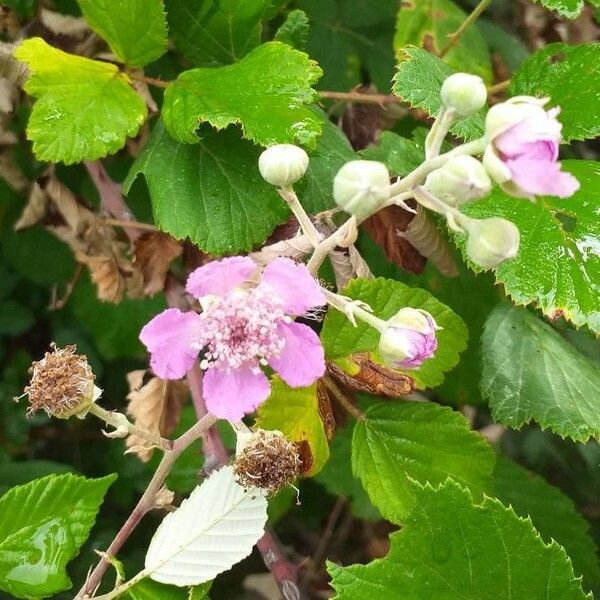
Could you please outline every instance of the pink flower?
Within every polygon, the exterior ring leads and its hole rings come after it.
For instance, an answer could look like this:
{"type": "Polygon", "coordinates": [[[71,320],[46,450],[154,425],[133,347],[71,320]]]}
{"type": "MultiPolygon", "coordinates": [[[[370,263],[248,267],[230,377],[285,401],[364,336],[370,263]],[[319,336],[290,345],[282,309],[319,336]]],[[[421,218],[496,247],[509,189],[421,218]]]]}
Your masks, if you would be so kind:
{"type": "Polygon", "coordinates": [[[434,356],[437,347],[436,330],[440,328],[430,314],[423,310],[405,307],[387,321],[387,326],[382,332],[379,345],[379,352],[386,362],[395,368],[412,369],[420,367],[424,361],[434,356]]]}
{"type": "Polygon", "coordinates": [[[318,335],[307,325],[294,322],[291,317],[302,315],[315,307],[325,304],[325,299],[319,286],[305,267],[285,258],[275,259],[260,273],[255,263],[248,257],[231,257],[210,263],[195,270],[188,278],[186,290],[198,299],[203,309],[200,314],[193,311],[183,312],[178,309],[168,309],[151,320],[141,331],[140,338],[151,354],[151,365],[154,372],[163,379],[177,379],[186,375],[201,354],[200,366],[204,371],[204,396],[208,410],[216,416],[236,422],[258,407],[270,395],[270,383],[260,367],[269,364],[291,388],[310,385],[325,373],[324,353],[318,335]]]}
{"type": "Polygon", "coordinates": [[[491,108],[486,119],[486,132],[489,142],[482,161],[490,174],[506,192],[514,196],[531,198],[535,195],[571,196],[579,187],[579,181],[569,173],[562,172],[558,157],[562,125],[557,119],[561,108],[556,107],[546,111],[543,107],[548,100],[524,96],[512,98],[491,108]]]}

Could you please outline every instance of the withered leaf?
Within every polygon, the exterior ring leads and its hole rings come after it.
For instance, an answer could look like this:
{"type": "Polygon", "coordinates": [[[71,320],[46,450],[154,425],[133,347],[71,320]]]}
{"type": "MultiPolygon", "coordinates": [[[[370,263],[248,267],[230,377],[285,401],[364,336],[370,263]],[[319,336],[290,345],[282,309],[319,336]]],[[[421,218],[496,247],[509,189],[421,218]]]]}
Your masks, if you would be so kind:
{"type": "Polygon", "coordinates": [[[415,388],[414,381],[410,377],[390,368],[372,361],[368,353],[359,353],[351,356],[353,361],[359,368],[358,373],[350,375],[338,365],[332,361],[327,361],[327,369],[330,375],[342,386],[352,391],[365,392],[371,394],[389,398],[396,398],[410,394],[415,388]]]}
{"type": "MultiPolygon", "coordinates": [[[[167,436],[174,431],[179,422],[182,408],[186,400],[188,391],[187,385],[184,380],[172,381],[164,380],[154,376],[145,382],[146,370],[137,370],[129,373],[127,377],[130,391],[127,397],[129,401],[127,411],[134,421],[135,425],[162,436],[167,436]]],[[[125,443],[130,452],[134,452],[142,461],[147,462],[151,457],[153,450],[143,438],[130,434],[125,443]]]]}
{"type": "Polygon", "coordinates": [[[389,260],[410,273],[419,274],[424,270],[426,259],[411,244],[408,240],[404,239],[403,235],[415,215],[397,206],[389,206],[379,211],[367,219],[363,223],[364,228],[373,239],[382,249],[389,260]]]}
{"type": "Polygon", "coordinates": [[[331,440],[336,427],[336,423],[328,390],[322,380],[318,380],[316,389],[319,414],[324,426],[325,433],[328,440],[331,440]]]}
{"type": "Polygon", "coordinates": [[[134,265],[140,270],[143,280],[144,292],[148,295],[153,295],[163,290],[165,279],[172,261],[181,255],[182,249],[181,243],[163,232],[146,232],[134,241],[134,265]]]}

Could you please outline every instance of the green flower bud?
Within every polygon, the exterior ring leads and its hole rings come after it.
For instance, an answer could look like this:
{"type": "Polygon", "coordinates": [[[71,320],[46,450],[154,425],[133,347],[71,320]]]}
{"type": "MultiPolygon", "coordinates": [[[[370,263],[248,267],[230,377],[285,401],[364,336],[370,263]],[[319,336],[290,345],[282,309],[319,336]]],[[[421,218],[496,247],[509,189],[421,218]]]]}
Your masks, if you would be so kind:
{"type": "Polygon", "coordinates": [[[303,149],[297,146],[289,144],[279,144],[270,147],[261,153],[259,160],[259,170],[263,178],[269,183],[275,186],[284,188],[289,187],[301,178],[305,173],[309,164],[309,157],[303,149]]]}
{"type": "Polygon", "coordinates": [[[520,234],[515,224],[503,218],[495,217],[481,220],[470,219],[467,223],[468,237],[466,248],[468,258],[482,269],[487,270],[497,267],[503,262],[516,256],[519,248],[520,234]]]}
{"type": "Polygon", "coordinates": [[[462,117],[466,117],[480,110],[487,103],[487,90],[483,80],[479,77],[474,75],[463,73],[457,73],[448,77],[444,82],[441,89],[441,98],[444,106],[455,111],[458,116],[462,117]]]}
{"type": "Polygon", "coordinates": [[[440,168],[430,173],[425,182],[424,187],[434,195],[449,205],[457,207],[461,203],[482,198],[489,194],[491,190],[491,181],[483,165],[476,159],[468,155],[454,157],[440,168]]]}
{"type": "Polygon", "coordinates": [[[384,205],[389,198],[390,176],[387,167],[382,163],[376,161],[356,160],[347,163],[339,170],[334,179],[333,186],[333,196],[337,205],[348,213],[360,219],[368,217],[384,205]]]}

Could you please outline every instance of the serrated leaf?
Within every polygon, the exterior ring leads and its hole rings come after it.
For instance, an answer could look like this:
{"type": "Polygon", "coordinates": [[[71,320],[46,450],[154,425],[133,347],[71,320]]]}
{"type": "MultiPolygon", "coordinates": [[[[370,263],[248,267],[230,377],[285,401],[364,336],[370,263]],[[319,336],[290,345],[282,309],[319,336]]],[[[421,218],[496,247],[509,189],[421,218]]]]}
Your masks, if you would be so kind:
{"type": "Polygon", "coordinates": [[[47,476],[13,488],[0,497],[0,588],[20,598],[49,596],[71,586],[65,570],[66,563],[72,559],[88,536],[100,505],[108,488],[115,479],[113,475],[99,479],[89,479],[71,474],[47,476]]]}
{"type": "Polygon", "coordinates": [[[285,20],[277,30],[274,37],[274,41],[279,41],[287,44],[299,50],[304,50],[307,40],[310,28],[310,24],[307,14],[302,10],[296,9],[288,13],[285,20]]]}
{"type": "Polygon", "coordinates": [[[583,575],[586,587],[590,588],[600,583],[600,566],[597,547],[589,532],[590,524],[577,510],[574,502],[558,488],[548,483],[541,477],[531,472],[505,457],[499,457],[495,473],[495,496],[506,505],[510,505],[520,517],[531,517],[533,524],[548,544],[553,539],[563,546],[573,563],[574,571],[579,575],[583,575]]]}
{"type": "Polygon", "coordinates": [[[583,0],[533,0],[534,2],[538,2],[547,8],[557,12],[562,16],[572,19],[576,18],[580,13],[584,5],[583,0]]]}
{"type": "Polygon", "coordinates": [[[391,131],[384,131],[379,139],[378,144],[370,146],[359,153],[366,159],[384,162],[392,174],[405,176],[420,165],[424,161],[425,155],[424,144],[428,129],[419,127],[411,132],[411,138],[403,137],[391,131]]]}
{"type": "Polygon", "coordinates": [[[263,180],[258,170],[259,149],[242,139],[233,128],[220,132],[210,132],[194,145],[182,144],[171,138],[160,121],[155,127],[143,150],[134,163],[123,185],[125,193],[128,193],[137,175],[143,173],[150,191],[155,222],[163,230],[180,239],[188,237],[204,251],[218,255],[248,250],[265,240],[277,225],[285,221],[290,212],[273,187],[263,180]]]}
{"type": "Polygon", "coordinates": [[[182,588],[164,584],[154,581],[149,578],[146,578],[141,581],[132,587],[122,596],[123,600],[209,600],[208,593],[212,584],[210,581],[206,583],[190,588],[182,588]]]}
{"type": "Polygon", "coordinates": [[[362,82],[362,74],[367,71],[370,80],[383,92],[388,91],[394,68],[394,56],[392,44],[394,33],[394,21],[399,5],[397,0],[297,0],[294,6],[305,11],[311,24],[307,44],[307,51],[322,67],[324,74],[319,83],[320,89],[346,91],[362,82]]]}
{"type": "MultiPolygon", "coordinates": [[[[427,51],[411,46],[406,46],[399,51],[399,62],[392,89],[393,93],[412,106],[424,110],[430,117],[435,117],[439,111],[441,104],[440,92],[444,80],[455,72],[440,59],[427,51]]],[[[484,131],[484,109],[481,111],[461,121],[451,129],[452,133],[468,141],[482,136],[484,131]]]]}
{"type": "Polygon", "coordinates": [[[262,535],[267,518],[267,501],[261,490],[246,490],[236,482],[232,466],[225,466],[215,472],[184,501],[176,511],[166,516],[150,542],[145,561],[145,570],[153,580],[179,586],[196,585],[209,581],[250,554],[252,548],[262,535]]]}
{"type": "Polygon", "coordinates": [[[167,50],[167,32],[165,14],[162,0],[120,0],[116,2],[109,0],[77,0],[86,20],[94,31],[107,41],[115,56],[130,67],[141,67],[159,58],[167,50]]]}
{"type": "Polygon", "coordinates": [[[549,106],[560,106],[561,110],[559,120],[563,125],[562,134],[565,141],[590,139],[600,135],[600,114],[596,107],[600,93],[600,43],[572,45],[560,43],[553,43],[533,54],[519,69],[513,76],[511,86],[509,91],[511,95],[529,95],[550,98],[549,106]]]}
{"type": "MultiPolygon", "coordinates": [[[[444,380],[444,374],[458,363],[460,352],[466,348],[468,335],[466,327],[462,320],[450,309],[425,290],[410,287],[397,281],[378,278],[373,280],[357,279],[353,280],[344,291],[344,294],[369,304],[379,318],[388,319],[397,313],[401,308],[408,306],[428,311],[442,328],[437,334],[438,348],[434,357],[424,362],[420,368],[400,371],[413,378],[418,388],[433,387],[439,385],[444,380]]],[[[363,321],[357,320],[357,327],[353,326],[345,315],[335,310],[329,310],[325,318],[321,338],[328,359],[340,359],[362,352],[369,352],[375,360],[382,362],[377,351],[380,336],[379,332],[363,321]]]]}
{"type": "Polygon", "coordinates": [[[464,213],[477,217],[501,216],[518,225],[521,238],[518,256],[495,269],[496,280],[503,284],[506,292],[517,305],[534,303],[550,318],[562,316],[577,326],[587,325],[595,333],[600,333],[600,222],[597,211],[600,200],[600,163],[592,161],[569,160],[563,162],[563,168],[574,175],[581,183],[581,189],[569,198],[543,197],[532,203],[513,198],[496,189],[485,200],[461,206],[464,213]]]}
{"type": "Polygon", "coordinates": [[[63,162],[67,164],[101,158],[122,148],[127,138],[136,135],[147,115],[146,104],[130,86],[128,77],[120,72],[115,65],[69,54],[50,46],[40,38],[31,38],[22,42],[15,52],[15,56],[29,66],[31,74],[23,89],[38,100],[32,110],[27,129],[27,137],[33,141],[33,149],[38,159],[53,162],[63,162]]]}
{"type": "Polygon", "coordinates": [[[512,509],[503,505],[497,499],[487,498],[479,505],[474,505],[469,492],[450,480],[436,489],[414,485],[415,507],[400,532],[391,534],[391,549],[386,557],[365,565],[342,567],[332,564],[328,565],[337,600],[362,600],[373,597],[383,600],[395,600],[401,598],[448,600],[493,600],[504,599],[591,600],[592,596],[586,596],[574,574],[569,560],[563,549],[555,542],[546,545],[529,521],[519,518],[512,509]]]}
{"type": "Polygon", "coordinates": [[[378,509],[374,506],[358,478],[353,475],[351,465],[351,443],[353,431],[353,426],[347,426],[341,429],[337,429],[330,445],[330,457],[321,472],[317,475],[316,480],[320,483],[333,495],[349,498],[352,512],[356,518],[374,521],[382,518],[378,509]]]}
{"type": "MultiPolygon", "coordinates": [[[[452,0],[419,0],[403,3],[398,13],[394,45],[398,56],[402,59],[402,49],[409,45],[430,48],[435,54],[445,47],[450,35],[456,31],[468,17],[452,0]]],[[[447,52],[443,60],[454,70],[472,73],[483,78],[486,83],[491,83],[493,75],[490,53],[485,40],[477,27],[470,27],[464,32],[457,45],[447,52]]]]}
{"type": "Polygon", "coordinates": [[[583,442],[592,436],[600,439],[600,406],[597,400],[600,396],[600,368],[577,350],[548,325],[531,313],[505,305],[500,305],[491,314],[486,323],[482,340],[483,366],[481,389],[483,397],[489,401],[494,420],[513,428],[518,428],[532,420],[562,436],[583,442]]]}
{"type": "Polygon", "coordinates": [[[401,524],[415,505],[415,494],[409,480],[436,485],[451,477],[470,490],[476,499],[480,499],[483,493],[493,488],[494,453],[483,437],[470,430],[464,415],[449,408],[432,403],[405,402],[396,404],[384,403],[373,405],[366,411],[366,420],[356,422],[352,442],[352,468],[355,475],[359,477],[371,500],[388,520],[401,524]]]}
{"type": "Polygon", "coordinates": [[[319,410],[319,401],[317,391],[317,384],[303,388],[291,388],[275,375],[271,381],[271,395],[258,409],[257,427],[267,430],[279,430],[291,441],[308,443],[313,461],[306,475],[313,475],[319,472],[329,457],[329,447],[324,425],[319,410]]]}
{"type": "Polygon", "coordinates": [[[259,45],[262,29],[261,23],[271,5],[270,0],[166,0],[169,29],[175,45],[195,66],[219,66],[233,63],[243,58],[246,54],[259,45]]]}
{"type": "Polygon", "coordinates": [[[185,71],[166,89],[162,114],[167,130],[176,140],[187,143],[196,143],[200,141],[196,132],[201,123],[207,122],[217,129],[222,129],[231,124],[240,124],[245,137],[264,146],[282,142],[297,143],[313,149],[321,130],[321,120],[306,106],[317,100],[317,94],[311,87],[321,75],[321,69],[307,55],[279,42],[268,42],[255,49],[236,64],[213,69],[201,68],[185,71]]]}

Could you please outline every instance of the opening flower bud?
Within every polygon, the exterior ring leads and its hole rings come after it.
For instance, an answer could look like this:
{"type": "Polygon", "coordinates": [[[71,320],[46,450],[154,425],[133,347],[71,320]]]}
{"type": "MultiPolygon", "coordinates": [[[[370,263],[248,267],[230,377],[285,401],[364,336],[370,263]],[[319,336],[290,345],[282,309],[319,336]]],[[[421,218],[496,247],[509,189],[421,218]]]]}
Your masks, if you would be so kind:
{"type": "Polygon", "coordinates": [[[233,467],[237,481],[244,487],[258,487],[265,490],[269,495],[275,494],[298,477],[301,473],[302,463],[297,447],[279,431],[268,431],[259,429],[243,441],[242,447],[238,449],[237,455],[233,467]]]}
{"type": "Polygon", "coordinates": [[[424,187],[434,195],[448,204],[455,207],[464,202],[480,199],[489,194],[492,186],[490,178],[481,162],[471,156],[465,155],[453,158],[440,168],[430,173],[425,182],[424,187]]]}
{"type": "Polygon", "coordinates": [[[269,183],[275,186],[284,188],[289,187],[301,178],[305,173],[309,164],[309,158],[306,152],[301,148],[297,146],[289,144],[279,144],[270,147],[261,153],[259,160],[259,170],[263,178],[269,183]]]}
{"type": "Polygon", "coordinates": [[[477,220],[470,220],[468,226],[468,239],[466,247],[467,256],[471,261],[485,270],[495,268],[503,262],[516,256],[519,248],[520,234],[515,224],[503,218],[495,217],[489,219],[477,220]]]}
{"type": "Polygon", "coordinates": [[[100,396],[101,390],[94,385],[95,377],[89,365],[85,356],[76,354],[76,346],[70,345],[60,349],[53,343],[50,351],[46,353],[43,359],[33,362],[30,368],[31,381],[24,391],[29,401],[28,415],[42,409],[49,415],[65,419],[75,415],[83,417],[88,411],[90,407],[100,396]]]}
{"type": "Polygon", "coordinates": [[[379,345],[379,352],[386,363],[395,368],[409,369],[418,368],[426,360],[434,356],[437,347],[436,330],[440,329],[432,316],[424,310],[405,307],[387,321],[387,327],[381,334],[379,345]]]}
{"type": "Polygon", "coordinates": [[[382,163],[375,161],[357,160],[348,162],[339,170],[334,179],[333,186],[333,196],[337,205],[348,213],[355,216],[359,219],[363,219],[371,215],[384,205],[389,198],[390,176],[387,167],[382,163]]]}
{"type": "Polygon", "coordinates": [[[485,84],[481,78],[474,75],[463,73],[457,73],[448,77],[444,82],[441,89],[441,97],[443,105],[447,108],[453,110],[461,117],[466,117],[480,110],[487,103],[487,90],[485,84]]]}

